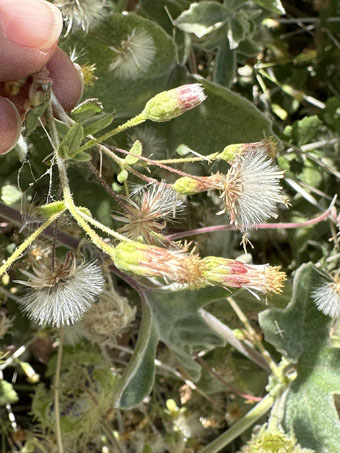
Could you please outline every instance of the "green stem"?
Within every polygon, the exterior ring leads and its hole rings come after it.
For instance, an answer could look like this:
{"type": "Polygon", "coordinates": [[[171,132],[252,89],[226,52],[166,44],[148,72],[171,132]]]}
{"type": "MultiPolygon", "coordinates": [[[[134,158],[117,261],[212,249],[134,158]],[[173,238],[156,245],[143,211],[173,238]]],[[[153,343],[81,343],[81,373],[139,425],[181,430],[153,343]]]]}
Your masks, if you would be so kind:
{"type": "Polygon", "coordinates": [[[200,451],[200,453],[216,453],[220,451],[255,423],[259,419],[266,414],[273,404],[274,400],[272,396],[268,394],[267,396],[245,415],[242,419],[237,422],[229,429],[224,433],[213,441],[200,451]]]}
{"type": "Polygon", "coordinates": [[[93,218],[87,215],[79,210],[77,210],[78,214],[82,217],[83,217],[86,222],[90,223],[107,234],[113,237],[114,237],[120,241],[129,241],[131,242],[132,240],[118,233],[102,224],[93,218]]]}
{"type": "Polygon", "coordinates": [[[60,329],[60,338],[59,342],[57,359],[55,379],[54,388],[54,401],[55,423],[55,432],[57,441],[58,453],[63,453],[63,448],[61,428],[60,419],[59,396],[60,380],[61,366],[63,349],[64,337],[64,329],[60,329]]]}
{"type": "Polygon", "coordinates": [[[146,119],[142,113],[132,118],[123,124],[119,126],[113,130],[108,132],[100,137],[96,139],[93,139],[89,141],[78,149],[78,152],[82,152],[90,148],[95,145],[96,145],[121,132],[129,128],[145,122],[147,118],[146,119]]]}
{"type": "Polygon", "coordinates": [[[0,276],[6,272],[13,262],[17,260],[20,256],[30,245],[42,232],[58,218],[61,213],[61,211],[48,219],[40,226],[21,244],[17,248],[9,258],[4,262],[0,268],[0,276]]]}

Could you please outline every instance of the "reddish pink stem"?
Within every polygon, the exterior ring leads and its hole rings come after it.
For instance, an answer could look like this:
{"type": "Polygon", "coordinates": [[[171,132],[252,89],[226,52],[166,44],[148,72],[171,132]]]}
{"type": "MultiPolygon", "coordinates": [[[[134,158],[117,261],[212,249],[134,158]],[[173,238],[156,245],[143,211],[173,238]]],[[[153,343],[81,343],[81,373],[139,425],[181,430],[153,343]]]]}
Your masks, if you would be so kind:
{"type": "MultiPolygon", "coordinates": [[[[253,229],[280,229],[278,228],[289,229],[296,228],[313,225],[318,223],[328,218],[333,218],[336,222],[336,213],[334,207],[330,207],[329,209],[319,216],[314,219],[309,220],[304,222],[288,223],[271,223],[257,224],[253,229]]],[[[176,233],[166,236],[170,240],[174,240],[184,238],[189,236],[203,234],[220,231],[227,230],[238,230],[234,225],[215,225],[217,226],[204,227],[176,233]]]]}

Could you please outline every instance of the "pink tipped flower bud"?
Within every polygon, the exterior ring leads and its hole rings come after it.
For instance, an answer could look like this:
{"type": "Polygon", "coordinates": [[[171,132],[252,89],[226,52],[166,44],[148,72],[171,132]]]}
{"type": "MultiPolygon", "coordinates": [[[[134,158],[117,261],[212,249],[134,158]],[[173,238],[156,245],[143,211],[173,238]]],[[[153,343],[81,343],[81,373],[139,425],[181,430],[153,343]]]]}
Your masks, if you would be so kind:
{"type": "Polygon", "coordinates": [[[185,112],[201,104],[206,98],[202,85],[196,83],[194,84],[187,84],[168,91],[161,92],[148,101],[142,113],[145,118],[157,122],[163,122],[168,121],[181,115],[185,112]]]}
{"type": "Polygon", "coordinates": [[[217,257],[210,256],[202,259],[204,281],[207,285],[240,288],[244,288],[253,291],[263,293],[279,293],[282,291],[283,283],[286,278],[285,272],[279,272],[279,267],[274,267],[267,265],[248,265],[238,261],[217,257]]]}

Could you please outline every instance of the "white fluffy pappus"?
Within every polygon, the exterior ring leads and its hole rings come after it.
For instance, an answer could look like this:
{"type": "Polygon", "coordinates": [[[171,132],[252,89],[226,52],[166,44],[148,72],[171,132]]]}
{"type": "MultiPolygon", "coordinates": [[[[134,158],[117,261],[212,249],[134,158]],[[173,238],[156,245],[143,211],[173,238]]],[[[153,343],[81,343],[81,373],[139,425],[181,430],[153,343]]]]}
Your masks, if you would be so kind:
{"type": "Polygon", "coordinates": [[[22,271],[25,275],[29,277],[29,281],[17,281],[20,283],[31,288],[27,294],[22,297],[19,303],[22,309],[30,319],[41,325],[46,325],[56,327],[60,327],[73,324],[82,318],[83,314],[90,308],[104,288],[104,279],[100,267],[93,262],[76,265],[75,260],[67,257],[64,263],[52,270],[45,266],[39,266],[39,268],[34,268],[35,275],[22,271]]]}
{"type": "Polygon", "coordinates": [[[114,72],[114,74],[117,78],[135,80],[143,74],[147,72],[154,59],[156,52],[156,47],[153,38],[146,30],[140,29],[134,29],[117,47],[111,46],[110,49],[117,55],[109,67],[109,70],[114,72]]]}
{"type": "Polygon", "coordinates": [[[312,298],[318,309],[320,311],[326,315],[335,318],[340,318],[340,276],[339,274],[335,276],[333,281],[329,282],[323,284],[312,292],[312,298]]]}
{"type": "Polygon", "coordinates": [[[252,151],[236,159],[233,163],[227,174],[222,195],[225,201],[225,209],[218,214],[228,211],[230,217],[230,221],[242,231],[246,231],[250,229],[272,217],[277,219],[277,204],[280,203],[287,205],[287,198],[283,193],[279,182],[283,177],[284,172],[279,169],[267,155],[264,150],[252,151]]]}

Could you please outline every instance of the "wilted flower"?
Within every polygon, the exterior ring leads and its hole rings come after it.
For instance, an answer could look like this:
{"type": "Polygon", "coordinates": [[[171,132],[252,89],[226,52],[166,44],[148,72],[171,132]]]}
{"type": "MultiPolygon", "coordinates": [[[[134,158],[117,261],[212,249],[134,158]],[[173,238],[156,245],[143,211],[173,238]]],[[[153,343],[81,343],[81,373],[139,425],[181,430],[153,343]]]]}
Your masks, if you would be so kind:
{"type": "Polygon", "coordinates": [[[239,261],[218,257],[209,256],[202,260],[204,278],[206,283],[210,285],[215,285],[227,287],[242,288],[261,293],[281,293],[286,276],[284,272],[279,272],[280,267],[275,267],[268,265],[255,265],[245,264],[239,261]]]}
{"type": "Polygon", "coordinates": [[[323,284],[312,292],[312,297],[318,309],[323,313],[333,318],[340,318],[340,273],[337,273],[331,281],[323,284]]]}
{"type": "Polygon", "coordinates": [[[153,244],[156,242],[162,242],[162,237],[159,233],[166,227],[167,221],[173,221],[176,216],[176,212],[183,210],[183,203],[177,199],[177,194],[172,188],[163,184],[156,185],[152,184],[145,187],[137,191],[132,199],[126,197],[124,207],[125,211],[124,215],[113,215],[114,219],[124,223],[125,225],[119,229],[121,233],[134,240],[141,238],[147,243],[153,244]]]}
{"type": "Polygon", "coordinates": [[[116,57],[109,67],[109,71],[114,71],[115,76],[122,79],[128,79],[133,80],[138,78],[142,74],[147,72],[154,59],[156,52],[156,48],[152,37],[145,29],[134,29],[131,34],[127,35],[126,39],[122,40],[118,46],[111,46],[110,49],[117,54],[116,57]]]}
{"type": "Polygon", "coordinates": [[[189,177],[182,177],[177,179],[173,186],[174,190],[179,193],[185,195],[190,195],[214,189],[223,190],[223,188],[225,177],[222,173],[217,173],[209,176],[193,178],[189,177]]]}
{"type": "Polygon", "coordinates": [[[258,224],[264,222],[270,217],[277,218],[277,214],[276,207],[277,203],[287,204],[287,198],[282,192],[279,182],[283,177],[284,172],[280,170],[267,156],[265,151],[252,151],[243,156],[241,156],[234,161],[226,176],[224,183],[224,188],[221,196],[224,198],[225,208],[219,213],[228,212],[230,217],[230,222],[243,231],[253,228],[258,224]]]}
{"type": "Polygon", "coordinates": [[[74,258],[72,254],[68,253],[64,263],[55,263],[54,270],[44,264],[39,264],[39,266],[33,267],[34,275],[22,270],[23,274],[29,277],[29,281],[19,281],[17,282],[32,288],[27,294],[22,297],[20,304],[24,312],[33,320],[41,325],[48,325],[56,327],[73,324],[81,318],[85,312],[89,309],[103,289],[104,281],[100,267],[93,263],[83,263],[77,266],[74,258]]]}
{"type": "Polygon", "coordinates": [[[103,8],[107,0],[56,0],[55,5],[60,9],[67,27],[66,35],[69,34],[72,29],[81,29],[85,32],[88,31],[90,26],[102,18],[104,9],[103,8]]]}
{"type": "Polygon", "coordinates": [[[180,86],[171,90],[161,92],[149,100],[146,104],[142,114],[147,119],[157,122],[164,122],[175,118],[181,115],[185,112],[201,104],[206,99],[206,95],[204,94],[204,90],[201,84],[196,83],[194,84],[189,84],[180,86]]]}

